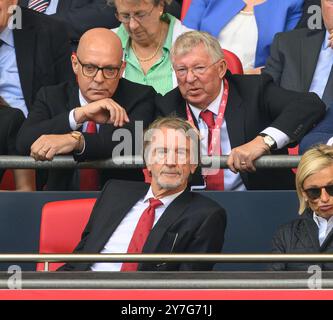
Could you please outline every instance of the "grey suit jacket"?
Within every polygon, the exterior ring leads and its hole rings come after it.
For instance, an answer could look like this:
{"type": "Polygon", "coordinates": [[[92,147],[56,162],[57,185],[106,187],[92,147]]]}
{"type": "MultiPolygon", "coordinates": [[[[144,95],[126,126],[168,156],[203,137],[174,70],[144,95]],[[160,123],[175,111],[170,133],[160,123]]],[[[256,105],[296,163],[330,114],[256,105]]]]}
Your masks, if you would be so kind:
{"type": "Polygon", "coordinates": [[[264,72],[272,76],[276,84],[286,89],[302,92],[308,92],[311,85],[312,80],[316,67],[321,48],[324,38],[326,30],[318,30],[299,29],[284,33],[278,33],[275,37],[272,45],[271,46],[271,54],[267,60],[264,72]]]}

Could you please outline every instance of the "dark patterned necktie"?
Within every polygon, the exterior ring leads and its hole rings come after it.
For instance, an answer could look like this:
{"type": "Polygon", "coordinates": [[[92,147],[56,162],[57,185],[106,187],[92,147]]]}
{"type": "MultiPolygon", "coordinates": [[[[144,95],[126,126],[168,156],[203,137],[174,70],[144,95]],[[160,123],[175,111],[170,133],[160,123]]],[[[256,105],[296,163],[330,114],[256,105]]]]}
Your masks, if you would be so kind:
{"type": "Polygon", "coordinates": [[[49,6],[50,0],[30,0],[28,6],[28,8],[41,13],[45,12],[48,6],[49,6]]]}

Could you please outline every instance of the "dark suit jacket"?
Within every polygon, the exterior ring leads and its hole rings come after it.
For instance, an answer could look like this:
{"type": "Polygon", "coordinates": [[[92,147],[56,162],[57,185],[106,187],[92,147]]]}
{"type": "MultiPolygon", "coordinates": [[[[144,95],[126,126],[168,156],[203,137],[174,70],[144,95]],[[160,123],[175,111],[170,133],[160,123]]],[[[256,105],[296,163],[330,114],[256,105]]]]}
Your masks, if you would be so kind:
{"type": "Polygon", "coordinates": [[[13,31],[15,50],[19,75],[24,98],[29,111],[40,87],[54,85],[74,78],[70,60],[71,49],[68,37],[66,35],[66,31],[62,24],[48,17],[22,7],[22,29],[15,28],[13,31]]]}
{"type": "MultiPolygon", "coordinates": [[[[226,215],[225,210],[212,200],[201,195],[186,190],[170,204],[152,230],[143,248],[143,253],[219,253],[222,248],[226,223],[226,215]]],[[[105,187],[95,205],[89,221],[82,235],[81,241],[75,249],[74,253],[99,253],[128,212],[139,200],[143,198],[149,189],[149,185],[141,182],[135,182],[111,180],[105,187]]],[[[141,263],[137,269],[141,271],[173,271],[182,270],[186,271],[197,270],[212,270],[213,263],[141,263]]],[[[82,271],[89,270],[91,264],[87,263],[67,264],[60,270],[73,271],[82,271]]]]}
{"type": "Polygon", "coordinates": [[[319,30],[299,29],[284,33],[278,33],[275,37],[272,45],[271,46],[271,52],[266,64],[264,72],[272,76],[276,84],[284,88],[301,92],[308,92],[310,88],[325,34],[326,30],[319,30]]]}
{"type": "Polygon", "coordinates": [[[313,145],[322,143],[325,144],[327,143],[329,139],[333,137],[333,112],[332,108],[329,108],[326,113],[325,118],[313,129],[307,134],[304,137],[300,143],[299,148],[299,152],[302,154],[307,150],[313,146],[313,145]]]}
{"type": "MultiPolygon", "coordinates": [[[[104,27],[110,29],[118,27],[120,23],[115,16],[115,7],[107,5],[106,0],[59,0],[56,14],[49,15],[66,25],[70,39],[71,39],[72,43],[77,44],[83,33],[90,29],[98,27],[104,27]]],[[[180,17],[180,5],[177,3],[172,3],[167,6],[166,10],[177,17],[180,17]]],[[[24,7],[28,7],[29,0],[19,0],[19,4],[24,7]]]]}
{"type": "MultiPolygon", "coordinates": [[[[256,76],[232,75],[228,72],[226,76],[229,82],[230,90],[225,115],[230,143],[232,148],[245,144],[255,138],[261,131],[270,126],[278,129],[287,134],[291,140],[297,142],[317,122],[322,118],[325,112],[325,106],[321,100],[315,94],[311,93],[303,94],[282,89],[273,84],[272,80],[268,75],[256,76]]],[[[241,173],[242,180],[247,189],[294,189],[294,177],[290,169],[274,169],[258,170],[254,173],[241,173]]],[[[157,116],[164,116],[174,113],[181,117],[186,118],[186,106],[185,101],[181,95],[179,89],[176,88],[164,96],[157,95],[156,100],[157,116]]],[[[274,151],[273,154],[287,154],[287,148],[274,151]]]]}
{"type": "Polygon", "coordinates": [[[298,23],[296,27],[297,29],[300,28],[308,28],[308,20],[311,19],[312,15],[314,14],[312,9],[311,11],[310,9],[310,13],[308,13],[309,8],[314,5],[321,7],[321,0],[304,0],[304,3],[303,10],[301,18],[298,23]]]}
{"type": "MultiPolygon", "coordinates": [[[[76,84],[68,83],[63,83],[59,85],[42,88],[32,109],[22,127],[18,135],[17,142],[17,148],[20,154],[25,155],[30,155],[30,148],[34,141],[44,134],[64,134],[72,131],[69,122],[69,112],[76,107],[80,105],[79,98],[79,90],[76,84]]],[[[134,121],[137,120],[143,121],[143,128],[153,120],[154,112],[154,100],[155,92],[152,87],[140,85],[129,81],[125,79],[121,79],[113,98],[116,102],[126,109],[131,121],[125,128],[128,128],[132,133],[133,140],[135,138],[134,129],[134,121]]],[[[86,144],[85,150],[83,154],[75,158],[81,161],[88,159],[98,159],[111,157],[113,149],[120,142],[111,140],[111,138],[116,128],[112,125],[101,125],[100,130],[98,134],[90,134],[84,133],[86,144]]],[[[70,170],[58,170],[55,172],[50,172],[47,187],[48,190],[76,190],[78,186],[73,178],[74,171],[70,170]]],[[[112,170],[108,171],[103,171],[102,180],[102,184],[110,177],[122,179],[144,179],[141,170],[112,170]]]]}
{"type": "MultiPolygon", "coordinates": [[[[0,106],[0,155],[17,155],[16,148],[16,136],[25,118],[21,110],[14,108],[4,106],[0,106]]],[[[5,170],[0,170],[0,181],[1,181],[3,174],[5,170]]]]}
{"type": "MultiPolygon", "coordinates": [[[[272,253],[304,254],[317,254],[321,253],[326,254],[333,254],[333,230],[329,233],[321,246],[319,242],[319,234],[318,227],[313,219],[313,214],[312,210],[307,209],[300,217],[280,227],[273,238],[273,242],[272,253]]],[[[297,262],[299,263],[273,263],[270,267],[271,270],[279,271],[283,270],[290,271],[307,271],[311,265],[319,265],[323,271],[328,270],[333,271],[333,263],[297,262]]]]}

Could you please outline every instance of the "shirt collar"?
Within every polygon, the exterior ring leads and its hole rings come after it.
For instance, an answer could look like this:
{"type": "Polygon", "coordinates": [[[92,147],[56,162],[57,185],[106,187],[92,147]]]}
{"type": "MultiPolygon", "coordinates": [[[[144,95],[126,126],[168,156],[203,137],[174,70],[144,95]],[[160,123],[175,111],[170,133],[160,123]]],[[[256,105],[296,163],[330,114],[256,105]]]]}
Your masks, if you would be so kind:
{"type": "Polygon", "coordinates": [[[330,35],[328,31],[326,31],[325,36],[325,38],[322,45],[322,50],[328,49],[329,47],[329,35],[330,35]]]}
{"type": "Polygon", "coordinates": [[[86,100],[82,94],[80,88],[79,90],[79,98],[80,104],[81,106],[85,106],[85,105],[89,104],[86,100]]]}
{"type": "MultiPolygon", "coordinates": [[[[210,110],[216,117],[218,114],[222,97],[224,86],[222,81],[221,88],[221,89],[218,96],[216,98],[205,110],[210,110]]],[[[205,111],[201,109],[191,105],[190,103],[189,105],[198,123],[201,111],[205,111]]]]}
{"type": "MultiPolygon", "coordinates": [[[[167,208],[171,202],[175,200],[178,196],[184,192],[184,190],[183,190],[179,192],[159,199],[163,204],[164,207],[167,208]]],[[[144,198],[144,202],[146,202],[151,198],[155,198],[153,193],[152,190],[151,185],[145,197],[144,198]]]]}
{"type": "Polygon", "coordinates": [[[13,34],[13,30],[6,27],[0,34],[0,39],[6,44],[12,47],[14,47],[14,41],[13,34]]]}
{"type": "Polygon", "coordinates": [[[329,224],[333,223],[333,216],[328,219],[330,220],[326,220],[325,218],[318,216],[314,211],[313,214],[313,218],[318,227],[321,227],[319,226],[325,223],[329,224]]]}

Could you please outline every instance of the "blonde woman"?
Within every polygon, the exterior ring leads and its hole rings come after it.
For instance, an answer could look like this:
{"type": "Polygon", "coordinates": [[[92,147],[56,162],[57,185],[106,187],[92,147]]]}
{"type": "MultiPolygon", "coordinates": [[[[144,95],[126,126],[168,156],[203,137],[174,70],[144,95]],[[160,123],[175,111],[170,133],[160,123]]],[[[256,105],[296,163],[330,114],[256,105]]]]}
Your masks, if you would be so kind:
{"type": "MultiPolygon", "coordinates": [[[[299,218],[281,227],[277,232],[273,240],[273,253],[307,254],[324,253],[333,253],[333,147],[325,145],[317,145],[306,152],[302,157],[297,170],[296,179],[296,187],[299,200],[299,218]]],[[[322,270],[333,270],[333,263],[274,263],[271,267],[272,270],[302,270],[306,271],[310,265],[319,265],[322,270]]]]}

